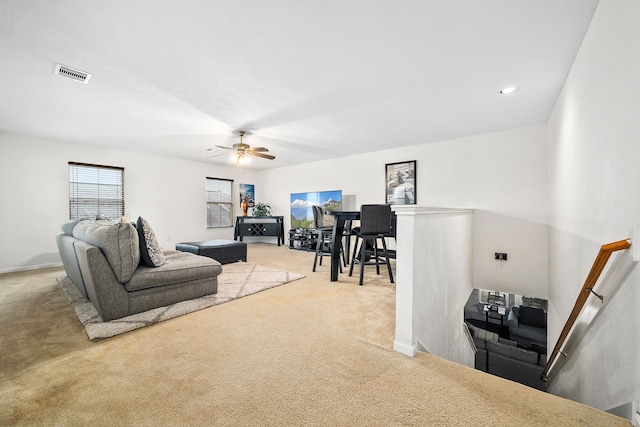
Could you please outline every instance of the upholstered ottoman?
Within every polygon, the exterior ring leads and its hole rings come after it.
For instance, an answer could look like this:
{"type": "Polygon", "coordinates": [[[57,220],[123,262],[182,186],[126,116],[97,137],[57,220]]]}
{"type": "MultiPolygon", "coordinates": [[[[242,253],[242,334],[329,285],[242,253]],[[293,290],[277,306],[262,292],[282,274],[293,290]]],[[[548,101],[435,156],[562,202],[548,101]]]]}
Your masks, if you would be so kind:
{"type": "Polygon", "coordinates": [[[186,242],[176,244],[176,250],[185,252],[189,252],[214,259],[223,264],[239,261],[247,261],[247,243],[230,240],[210,240],[212,241],[194,242],[186,242]]]}

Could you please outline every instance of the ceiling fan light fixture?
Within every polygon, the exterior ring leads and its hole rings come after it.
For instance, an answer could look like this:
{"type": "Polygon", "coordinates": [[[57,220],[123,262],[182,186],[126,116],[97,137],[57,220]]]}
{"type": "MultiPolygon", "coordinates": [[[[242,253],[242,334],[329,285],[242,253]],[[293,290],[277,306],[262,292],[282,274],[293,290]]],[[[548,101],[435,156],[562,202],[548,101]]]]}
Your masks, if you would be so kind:
{"type": "Polygon", "coordinates": [[[246,153],[240,152],[236,152],[238,153],[234,153],[231,157],[232,161],[236,164],[237,167],[241,167],[245,164],[247,164],[251,161],[246,153]]]}
{"type": "MultiPolygon", "coordinates": [[[[248,163],[250,156],[254,156],[272,160],[276,157],[265,153],[269,151],[266,147],[252,147],[249,145],[244,143],[242,139],[246,132],[241,130],[235,131],[240,137],[240,142],[235,144],[231,147],[216,145],[216,147],[227,150],[231,150],[235,151],[231,157],[232,161],[239,167],[242,168],[242,163],[248,163]]],[[[215,155],[207,157],[215,157],[215,155]]]]}

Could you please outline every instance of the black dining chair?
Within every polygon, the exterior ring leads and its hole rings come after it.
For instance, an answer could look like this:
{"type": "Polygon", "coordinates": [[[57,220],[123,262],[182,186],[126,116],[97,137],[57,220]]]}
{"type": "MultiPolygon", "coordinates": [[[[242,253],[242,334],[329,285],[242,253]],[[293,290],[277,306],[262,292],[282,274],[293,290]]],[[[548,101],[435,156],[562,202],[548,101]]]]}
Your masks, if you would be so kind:
{"type": "Polygon", "coordinates": [[[360,264],[360,274],[359,285],[363,285],[364,266],[369,265],[375,265],[377,274],[380,274],[380,264],[383,263],[387,265],[390,281],[394,283],[393,275],[389,258],[389,252],[386,245],[385,237],[389,236],[391,232],[391,225],[392,213],[389,205],[362,205],[360,213],[360,227],[354,229],[356,236],[353,255],[349,272],[349,276],[352,276],[354,266],[356,263],[360,264]],[[378,248],[378,241],[382,242],[382,248],[378,248]],[[361,239],[360,247],[358,247],[358,243],[361,239]]]}
{"type": "MultiPolygon", "coordinates": [[[[322,208],[317,205],[313,205],[312,207],[314,218],[315,229],[318,235],[313,267],[312,271],[315,272],[318,261],[320,258],[319,265],[322,266],[322,258],[325,256],[331,256],[333,226],[324,226],[324,214],[322,208]]],[[[341,253],[343,261],[346,267],[346,262],[344,257],[344,253],[341,248],[341,253]]],[[[342,272],[342,264],[340,264],[340,272],[342,272]]]]}
{"type": "MultiPolygon", "coordinates": [[[[396,241],[397,227],[397,218],[396,214],[392,210],[390,231],[386,237],[392,238],[396,241]]],[[[389,259],[396,259],[396,250],[394,249],[388,249],[387,251],[389,259]]]]}

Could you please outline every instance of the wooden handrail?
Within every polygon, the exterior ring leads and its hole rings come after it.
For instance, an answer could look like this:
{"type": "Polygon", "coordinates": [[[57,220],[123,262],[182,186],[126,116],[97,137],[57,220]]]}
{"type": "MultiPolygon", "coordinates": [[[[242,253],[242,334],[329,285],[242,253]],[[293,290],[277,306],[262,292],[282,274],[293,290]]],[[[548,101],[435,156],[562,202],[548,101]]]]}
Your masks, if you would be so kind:
{"type": "Polygon", "coordinates": [[[558,354],[586,301],[589,295],[592,293],[602,300],[602,296],[595,293],[593,289],[611,254],[616,251],[628,249],[631,245],[629,239],[619,241],[603,245],[598,254],[578,296],[575,304],[563,328],[552,353],[540,378],[546,382],[550,380],[547,375],[558,354]]]}

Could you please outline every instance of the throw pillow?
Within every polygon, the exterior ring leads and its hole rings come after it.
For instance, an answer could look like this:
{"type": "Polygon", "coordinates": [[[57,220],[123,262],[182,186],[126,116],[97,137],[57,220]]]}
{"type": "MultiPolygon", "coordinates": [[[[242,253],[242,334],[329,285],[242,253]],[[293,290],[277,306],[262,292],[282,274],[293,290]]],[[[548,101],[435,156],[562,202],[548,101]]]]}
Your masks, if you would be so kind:
{"type": "Polygon", "coordinates": [[[62,230],[66,235],[73,236],[73,230],[77,224],[82,220],[78,219],[75,219],[77,220],[73,220],[67,221],[62,224],[62,230]]]}
{"type": "Polygon", "coordinates": [[[155,234],[147,221],[141,217],[139,217],[137,223],[137,230],[139,235],[140,249],[140,258],[144,265],[151,267],[159,267],[166,262],[165,256],[158,244],[155,234]]]}
{"type": "Polygon", "coordinates": [[[518,317],[518,312],[516,311],[517,307],[515,307],[509,312],[508,316],[507,325],[512,328],[516,328],[519,326],[518,317]]]}
{"type": "Polygon", "coordinates": [[[472,332],[472,336],[479,339],[484,340],[496,342],[498,342],[499,336],[497,333],[494,333],[481,328],[480,328],[470,325],[469,328],[472,332]]]}

